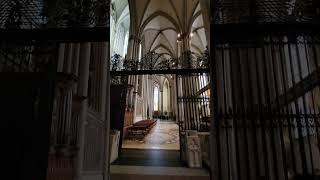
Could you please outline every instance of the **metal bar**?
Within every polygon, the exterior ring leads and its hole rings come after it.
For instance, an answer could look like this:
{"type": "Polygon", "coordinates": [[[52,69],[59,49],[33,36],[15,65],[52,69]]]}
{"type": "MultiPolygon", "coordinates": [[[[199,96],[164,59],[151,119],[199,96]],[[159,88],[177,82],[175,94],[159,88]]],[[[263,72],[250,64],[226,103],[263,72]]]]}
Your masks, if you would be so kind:
{"type": "MultiPolygon", "coordinates": [[[[207,106],[208,102],[206,98],[207,94],[205,91],[202,95],[203,104],[202,109],[203,107],[204,116],[207,117],[208,117],[209,113],[207,111],[207,106]]],[[[204,87],[205,83],[204,76],[206,75],[202,74],[201,75],[200,77],[201,87],[204,87]]],[[[206,129],[208,129],[208,123],[206,120],[206,129]]]]}
{"type": "MultiPolygon", "coordinates": [[[[251,122],[252,128],[251,126],[253,133],[253,146],[255,147],[254,152],[255,164],[255,168],[256,178],[258,178],[259,170],[259,164],[257,160],[258,158],[258,149],[257,138],[256,127],[257,127],[255,119],[253,117],[251,120],[250,116],[248,120],[251,122]]],[[[251,76],[251,70],[250,72],[251,66],[250,64],[251,60],[249,54],[249,49],[247,49],[247,62],[246,62],[248,69],[247,75],[248,85],[248,93],[253,96],[252,88],[253,90],[253,88],[251,76]]],[[[251,97],[250,100],[250,104],[249,109],[252,110],[253,110],[253,106],[254,102],[253,101],[253,97],[251,97]]],[[[253,111],[249,111],[252,113],[253,113],[253,111]]],[[[256,70],[257,72],[257,69],[256,70]]]]}
{"type": "MultiPolygon", "coordinates": [[[[295,155],[294,146],[292,141],[294,140],[293,137],[294,139],[292,132],[292,128],[294,128],[292,121],[293,119],[288,116],[290,118],[286,120],[288,121],[289,136],[290,142],[290,147],[291,151],[293,168],[294,174],[297,174],[297,163],[295,157],[296,157],[295,155]]],[[[286,44],[287,50],[288,48],[289,60],[290,71],[291,79],[292,84],[293,82],[293,88],[294,86],[294,75],[292,71],[293,70],[292,65],[292,57],[291,53],[290,44],[286,44]]],[[[293,114],[292,113],[292,108],[288,108],[287,113],[286,111],[287,115],[293,114]]],[[[288,97],[288,95],[285,96],[288,97]]]]}
{"type": "MultiPolygon", "coordinates": [[[[262,126],[263,144],[263,148],[265,156],[265,172],[268,180],[269,178],[270,180],[269,163],[269,157],[268,159],[269,154],[267,148],[267,143],[266,128],[267,124],[266,117],[262,116],[262,115],[261,111],[260,113],[262,122],[262,126]]],[[[269,84],[267,74],[268,70],[267,69],[266,59],[265,48],[263,44],[261,48],[262,52],[262,60],[263,72],[264,90],[265,102],[263,103],[269,104],[271,104],[270,103],[269,84]]],[[[266,110],[262,109],[262,113],[266,110]]],[[[269,112],[268,109],[267,112],[269,112]]]]}
{"type": "MultiPolygon", "coordinates": [[[[283,163],[285,180],[288,180],[288,170],[287,159],[285,149],[283,129],[283,121],[288,120],[284,118],[280,118],[280,131],[282,151],[283,163]]],[[[286,89],[286,84],[284,66],[285,57],[283,53],[283,45],[280,45],[280,43],[278,43],[278,46],[280,54],[280,70],[282,83],[283,92],[284,92],[288,91],[286,89]]],[[[280,110],[280,113],[280,114],[284,114],[284,111],[280,109],[280,104],[278,100],[277,102],[278,106],[278,110],[280,110]]],[[[281,42],[283,42],[282,38],[281,36],[277,36],[277,40],[281,42]]],[[[286,92],[285,95],[285,101],[287,104],[287,97],[286,92]]],[[[286,105],[285,110],[286,112],[288,109],[286,105]]],[[[279,96],[279,94],[276,95],[279,96]]],[[[289,124],[288,121],[287,123],[289,124]]],[[[290,140],[291,142],[291,139],[290,140]]]]}
{"type": "Polygon", "coordinates": [[[309,33],[311,34],[316,33],[320,31],[320,23],[267,23],[261,24],[239,23],[228,24],[215,24],[214,27],[215,29],[212,35],[215,37],[215,42],[222,43],[232,43],[243,42],[247,44],[252,40],[255,40],[266,35],[277,35],[281,34],[286,36],[292,35],[294,36],[301,33],[301,32],[305,33],[309,33]]]}
{"type": "MultiPolygon", "coordinates": [[[[199,94],[199,96],[200,100],[199,98],[200,103],[199,103],[200,105],[199,110],[202,118],[205,117],[206,117],[206,115],[203,106],[204,108],[205,102],[204,98],[203,100],[204,93],[205,92],[199,94]]],[[[201,78],[201,74],[199,72],[198,76],[199,74],[198,83],[199,89],[201,89],[202,85],[201,87],[202,82],[201,78]]],[[[202,128],[204,128],[203,126],[205,125],[202,125],[202,128]]]]}
{"type": "Polygon", "coordinates": [[[182,161],[182,150],[183,152],[181,141],[182,137],[182,133],[180,132],[182,132],[181,127],[181,121],[179,113],[179,98],[178,100],[179,94],[179,89],[178,85],[179,85],[178,81],[178,77],[176,74],[175,78],[176,88],[177,105],[177,114],[179,129],[179,138],[180,152],[179,150],[180,156],[180,161],[182,161]]]}
{"type": "MultiPolygon", "coordinates": [[[[197,99],[195,105],[196,112],[197,116],[198,124],[199,131],[203,131],[203,127],[201,119],[202,115],[200,111],[201,103],[201,99],[197,99]]],[[[193,96],[198,97],[199,97],[199,93],[198,93],[200,90],[199,83],[199,79],[200,75],[198,73],[196,74],[195,75],[193,86],[195,86],[195,95],[193,96]]]]}
{"type": "MultiPolygon", "coordinates": [[[[206,95],[208,98],[206,100],[206,108],[208,112],[207,113],[209,118],[212,114],[210,111],[210,100],[212,99],[210,95],[210,91],[208,91],[210,90],[206,91],[206,95]]],[[[206,76],[204,77],[207,77],[208,83],[209,85],[211,80],[209,74],[207,73],[205,73],[206,76]]],[[[209,130],[210,128],[208,124],[210,122],[206,121],[206,127],[209,132],[209,130]]]]}
{"type": "Polygon", "coordinates": [[[183,94],[184,102],[185,106],[183,110],[186,115],[186,117],[188,125],[188,130],[191,130],[192,128],[192,124],[190,120],[190,112],[191,114],[190,109],[189,102],[188,98],[185,99],[184,97],[188,97],[189,93],[189,89],[187,85],[188,81],[188,76],[184,76],[183,79],[183,88],[185,91],[185,93],[183,94]]]}
{"type": "MultiPolygon", "coordinates": [[[[313,157],[312,153],[311,144],[310,135],[311,135],[310,131],[310,127],[308,117],[306,115],[307,113],[311,113],[310,111],[308,112],[308,110],[306,106],[306,97],[307,93],[303,95],[303,100],[304,116],[305,114],[304,119],[305,123],[307,132],[307,138],[309,151],[310,155],[311,171],[313,178],[315,174],[314,171],[313,157]]],[[[303,42],[303,46],[305,51],[305,59],[307,67],[308,74],[310,74],[309,61],[309,60],[306,48],[304,43],[303,42]]],[[[297,51],[300,63],[299,64],[303,63],[305,62],[301,62],[299,50],[297,44],[297,51]]],[[[301,68],[299,69],[300,73],[300,79],[302,79],[302,72],[301,68]]],[[[304,39],[304,36],[299,36],[302,38],[304,39]]],[[[312,94],[312,89],[311,92],[312,94]]]]}
{"type": "Polygon", "coordinates": [[[245,108],[246,108],[245,104],[244,99],[243,97],[245,96],[244,91],[244,87],[242,77],[242,67],[243,67],[241,62],[242,58],[241,59],[240,53],[241,49],[239,48],[237,48],[237,66],[239,69],[239,75],[240,93],[240,97],[241,107],[239,107],[239,109],[242,115],[240,118],[240,124],[241,122],[243,126],[242,128],[244,136],[242,137],[244,137],[245,159],[247,167],[246,170],[247,176],[246,178],[250,180],[251,179],[250,174],[250,167],[249,152],[250,154],[248,147],[248,137],[246,127],[247,129],[247,120],[245,116],[246,112],[245,108]]]}
{"type": "MultiPolygon", "coordinates": [[[[223,88],[222,86],[223,92],[224,108],[222,112],[225,114],[227,111],[227,107],[226,88],[225,65],[224,50],[225,49],[221,48],[221,54],[222,72],[222,76],[223,88]]],[[[230,165],[230,160],[229,153],[230,155],[229,146],[229,142],[228,127],[229,125],[227,121],[227,118],[224,118],[225,128],[226,141],[227,153],[227,159],[228,171],[227,169],[228,175],[228,180],[232,179],[231,178],[230,165]]]]}
{"type": "Polygon", "coordinates": [[[111,75],[114,76],[134,75],[143,75],[150,74],[148,75],[161,74],[172,74],[183,75],[187,75],[193,73],[208,73],[209,71],[209,69],[167,69],[163,70],[134,70],[114,71],[110,71],[111,75]]]}
{"type": "MultiPolygon", "coordinates": [[[[200,125],[198,116],[199,114],[197,112],[197,105],[196,107],[197,100],[193,100],[192,103],[192,107],[194,119],[197,131],[200,131],[199,125],[200,125]]],[[[197,76],[193,74],[191,79],[191,83],[190,86],[191,84],[192,93],[192,97],[195,97],[195,92],[196,94],[197,90],[195,86],[195,79],[197,76]]]]}
{"type": "MultiPolygon", "coordinates": [[[[255,65],[256,69],[257,83],[256,81],[257,85],[257,89],[258,99],[258,104],[259,110],[258,108],[258,113],[261,113],[262,111],[262,94],[261,90],[262,92],[260,85],[260,78],[261,80],[259,73],[260,70],[258,60],[257,52],[257,48],[254,48],[255,65]]],[[[265,157],[264,155],[264,161],[267,161],[267,159],[265,159],[266,155],[265,157]]],[[[261,122],[261,119],[260,118],[256,118],[259,119],[261,122]]],[[[258,124],[260,122],[257,122],[257,126],[258,124]]],[[[259,167],[259,171],[260,173],[260,169],[259,167]]],[[[257,128],[259,127],[258,125],[257,128]]],[[[257,141],[256,144],[258,141],[257,139],[257,141]]],[[[266,171],[265,173],[267,173],[266,171]]],[[[260,174],[259,176],[261,176],[260,174]]]]}
{"type": "MultiPolygon", "coordinates": [[[[319,62],[317,58],[317,50],[315,46],[316,43],[312,43],[313,58],[314,64],[316,67],[317,69],[319,66],[319,62]]],[[[318,144],[320,144],[320,132],[319,128],[320,126],[317,118],[314,119],[316,132],[317,136],[318,144]]],[[[320,108],[318,108],[314,106],[314,114],[316,114],[316,110],[318,109],[318,113],[320,114],[320,108]]],[[[318,71],[317,75],[317,79],[320,80],[320,71],[318,71]]],[[[315,42],[314,38],[310,40],[313,42],[315,42]]],[[[320,93],[320,86],[318,86],[318,89],[320,93]]],[[[320,146],[318,146],[319,152],[320,150],[320,146]]]]}
{"type": "Polygon", "coordinates": [[[1,41],[10,40],[8,41],[16,40],[20,41],[41,40],[60,42],[109,42],[109,31],[110,31],[109,27],[95,27],[93,28],[59,28],[37,29],[0,29],[0,33],[1,41]]]}
{"type": "MultiPolygon", "coordinates": [[[[302,121],[301,121],[303,118],[297,116],[298,119],[299,117],[298,130],[299,133],[300,149],[302,157],[302,163],[303,171],[303,175],[307,175],[308,173],[307,163],[307,159],[305,150],[303,134],[302,125],[302,121]]],[[[297,42],[294,43],[296,44],[294,44],[297,55],[297,60],[298,68],[299,78],[301,81],[302,77],[301,62],[299,50],[297,42]]],[[[303,110],[305,114],[305,97],[304,94],[302,97],[303,101],[303,110]]],[[[300,108],[299,106],[298,112],[301,112],[300,108]]],[[[298,36],[297,38],[299,38],[298,36]]],[[[296,113],[298,114],[300,113],[296,113]]]]}
{"type": "MultiPolygon", "coordinates": [[[[215,38],[217,38],[218,37],[213,34],[216,33],[216,32],[214,28],[215,25],[213,20],[211,20],[210,23],[210,31],[212,32],[210,38],[210,42],[212,42],[210,52],[213,53],[209,55],[213,58],[210,62],[211,82],[211,110],[213,118],[211,121],[212,122],[211,127],[212,127],[210,132],[214,134],[211,135],[211,142],[215,142],[215,144],[211,144],[211,155],[212,164],[211,173],[215,172],[214,171],[215,164],[214,160],[216,160],[217,166],[217,174],[211,174],[211,179],[212,179],[214,175],[217,179],[222,179],[221,159],[220,144],[220,121],[218,111],[218,106],[220,102],[218,100],[217,84],[218,80],[217,78],[216,55],[216,48],[217,46],[215,38]],[[213,157],[215,156],[216,158],[213,157]]],[[[212,11],[213,17],[216,13],[217,15],[216,8],[217,8],[216,4],[219,4],[214,0],[210,5],[210,9],[214,10],[212,11]]]]}
{"type": "MultiPolygon", "coordinates": [[[[279,179],[279,173],[277,160],[278,160],[277,156],[275,140],[275,132],[276,134],[275,127],[276,129],[279,125],[279,122],[277,117],[275,115],[276,111],[273,111],[273,116],[271,120],[272,121],[271,134],[272,135],[271,140],[273,151],[274,170],[276,179],[279,179]],[[274,123],[276,124],[274,128],[274,123]]],[[[273,78],[273,83],[275,91],[276,98],[278,98],[279,94],[278,91],[278,87],[276,74],[278,74],[274,71],[276,71],[275,60],[275,53],[273,43],[273,36],[270,36],[269,39],[270,43],[271,42],[269,46],[270,46],[271,54],[271,62],[270,60],[272,71],[271,75],[273,78]]],[[[277,105],[279,111],[279,107],[277,103],[277,105]]],[[[280,147],[281,149],[283,148],[281,147],[280,147]]]]}
{"type": "Polygon", "coordinates": [[[232,105],[232,109],[229,110],[229,113],[233,118],[232,117],[235,134],[236,151],[236,155],[237,173],[237,179],[241,180],[241,164],[240,159],[239,142],[238,137],[239,139],[238,132],[238,121],[235,117],[236,103],[235,105],[236,100],[235,95],[235,84],[233,72],[233,68],[232,53],[231,49],[229,49],[229,57],[230,69],[231,83],[232,105]]]}
{"type": "MultiPolygon", "coordinates": [[[[189,103],[188,101],[189,106],[190,118],[190,119],[192,130],[197,130],[196,127],[194,116],[193,107],[193,100],[189,99],[188,98],[189,103]]],[[[187,81],[188,89],[188,97],[192,97],[193,95],[191,80],[192,80],[192,76],[191,73],[188,77],[187,81]]]]}

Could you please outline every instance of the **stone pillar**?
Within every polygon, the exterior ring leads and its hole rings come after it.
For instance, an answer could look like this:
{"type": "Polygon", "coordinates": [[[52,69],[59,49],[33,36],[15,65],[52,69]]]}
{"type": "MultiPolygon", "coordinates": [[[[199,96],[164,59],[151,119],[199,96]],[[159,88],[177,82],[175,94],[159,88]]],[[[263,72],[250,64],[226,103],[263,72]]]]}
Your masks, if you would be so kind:
{"type": "Polygon", "coordinates": [[[73,51],[73,64],[72,71],[75,76],[78,76],[79,74],[79,65],[80,49],[80,43],[75,43],[73,47],[74,48],[73,51]]]}
{"type": "Polygon", "coordinates": [[[99,96],[100,94],[99,103],[100,104],[99,107],[100,107],[99,111],[101,114],[102,119],[105,120],[106,110],[106,91],[107,85],[106,87],[107,82],[108,68],[107,64],[108,58],[108,43],[104,42],[103,42],[99,44],[99,46],[101,49],[100,66],[101,82],[99,96]]]}
{"type": "Polygon", "coordinates": [[[70,143],[69,135],[70,131],[71,120],[72,112],[72,84],[67,81],[65,81],[64,77],[61,77],[61,79],[59,78],[57,83],[56,96],[57,107],[56,112],[57,115],[55,120],[53,123],[54,131],[56,135],[54,138],[58,138],[59,139],[54,139],[54,143],[57,144],[61,144],[65,145],[70,143]]]}
{"type": "Polygon", "coordinates": [[[110,54],[107,53],[110,51],[106,50],[110,48],[111,47],[107,44],[109,43],[103,43],[103,49],[105,49],[106,56],[105,63],[106,67],[104,68],[105,70],[105,78],[106,76],[105,85],[105,118],[106,124],[105,122],[105,127],[106,133],[105,131],[106,136],[105,145],[105,169],[105,178],[103,179],[109,180],[110,178],[110,174],[109,161],[110,163],[109,157],[110,159],[109,154],[110,149],[109,147],[110,141],[109,136],[110,138],[110,84],[111,86],[110,77],[110,68],[109,70],[110,64],[110,54]]]}
{"type": "Polygon", "coordinates": [[[57,72],[63,72],[64,59],[65,49],[65,43],[61,43],[59,46],[59,52],[57,66],[57,72]]]}
{"type": "Polygon", "coordinates": [[[73,50],[73,45],[72,43],[68,43],[67,45],[66,43],[65,57],[64,66],[63,68],[65,73],[70,74],[71,74],[72,70],[72,66],[73,50]]]}
{"type": "MultiPolygon", "coordinates": [[[[81,43],[80,46],[80,57],[79,78],[78,91],[78,95],[82,97],[87,97],[88,93],[89,68],[90,60],[91,47],[91,43],[87,42],[85,43],[81,43]]],[[[85,127],[87,115],[88,102],[87,98],[81,102],[81,104],[79,122],[79,133],[78,142],[79,152],[78,152],[75,165],[76,165],[75,180],[80,180],[81,176],[81,173],[83,166],[84,142],[85,140],[85,127]]]]}
{"type": "MultiPolygon", "coordinates": [[[[80,48],[80,43],[75,43],[73,47],[74,48],[73,53],[73,57],[72,70],[72,74],[77,77],[79,76],[79,64],[80,48]]],[[[75,83],[74,88],[74,92],[77,92],[77,86],[75,83]]]]}
{"type": "MultiPolygon", "coordinates": [[[[138,87],[138,78],[137,76],[133,76],[133,83],[132,81],[133,86],[132,101],[133,101],[132,104],[134,109],[133,110],[133,120],[135,121],[137,113],[137,107],[136,109],[137,103],[137,97],[138,93],[137,95],[138,87]]],[[[132,57],[134,61],[138,61],[138,54],[139,44],[139,40],[135,38],[134,40],[133,38],[133,55],[132,57]]]]}
{"type": "MultiPolygon", "coordinates": [[[[134,39],[133,35],[130,35],[128,42],[127,54],[127,58],[129,61],[133,59],[134,49],[134,39]]],[[[126,106],[131,108],[133,104],[133,91],[130,87],[130,89],[128,89],[127,94],[127,101],[126,106]]],[[[128,79],[128,85],[133,85],[133,76],[129,76],[128,79]]]]}
{"type": "Polygon", "coordinates": [[[148,79],[149,79],[148,75],[145,75],[145,79],[146,85],[144,91],[145,89],[145,93],[144,100],[146,100],[145,106],[146,114],[147,119],[149,119],[149,100],[150,102],[149,95],[149,83],[148,79]]]}
{"type": "Polygon", "coordinates": [[[161,116],[163,113],[163,104],[164,98],[163,94],[163,90],[164,89],[160,90],[160,98],[159,96],[160,103],[160,107],[159,108],[161,116]]]}

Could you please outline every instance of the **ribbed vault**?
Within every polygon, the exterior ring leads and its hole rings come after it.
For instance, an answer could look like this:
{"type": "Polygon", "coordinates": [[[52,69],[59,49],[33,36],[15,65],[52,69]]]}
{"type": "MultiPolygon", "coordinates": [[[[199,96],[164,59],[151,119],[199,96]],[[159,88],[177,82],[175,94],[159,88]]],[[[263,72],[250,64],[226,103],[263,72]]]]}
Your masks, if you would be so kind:
{"type": "Polygon", "coordinates": [[[207,40],[204,19],[204,12],[201,7],[201,1],[208,1],[206,0],[187,0],[189,1],[181,0],[129,0],[129,4],[131,13],[132,22],[137,23],[131,26],[136,28],[132,31],[132,35],[140,38],[144,54],[150,51],[154,51],[160,54],[167,54],[167,57],[171,56],[176,57],[178,56],[178,52],[177,37],[180,32],[192,33],[192,36],[190,40],[190,50],[197,54],[203,53],[207,45],[207,40]]]}

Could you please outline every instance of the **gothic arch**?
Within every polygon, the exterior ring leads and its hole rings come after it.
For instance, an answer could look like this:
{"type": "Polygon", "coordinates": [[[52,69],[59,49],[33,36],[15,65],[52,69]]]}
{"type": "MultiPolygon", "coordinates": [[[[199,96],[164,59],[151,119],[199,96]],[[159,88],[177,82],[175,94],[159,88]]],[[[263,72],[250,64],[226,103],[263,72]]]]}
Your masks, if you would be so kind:
{"type": "Polygon", "coordinates": [[[138,35],[140,36],[138,37],[140,37],[145,29],[145,28],[151,21],[157,17],[162,17],[166,19],[171,22],[176,29],[176,31],[181,31],[181,29],[178,24],[175,20],[175,19],[165,12],[161,11],[156,11],[147,18],[140,27],[138,35]]]}
{"type": "Polygon", "coordinates": [[[174,54],[169,48],[162,44],[160,44],[158,45],[152,49],[150,50],[153,51],[154,51],[160,48],[163,48],[168,51],[169,54],[171,54],[171,57],[174,57],[174,54]]]}

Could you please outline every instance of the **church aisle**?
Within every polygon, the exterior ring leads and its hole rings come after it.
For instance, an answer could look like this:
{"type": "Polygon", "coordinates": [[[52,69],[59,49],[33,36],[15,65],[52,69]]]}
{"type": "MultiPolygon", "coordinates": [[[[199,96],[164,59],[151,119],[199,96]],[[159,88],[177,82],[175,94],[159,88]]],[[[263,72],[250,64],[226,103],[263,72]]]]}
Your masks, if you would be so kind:
{"type": "Polygon", "coordinates": [[[134,139],[125,139],[123,143],[122,148],[137,149],[153,149],[172,150],[178,150],[180,149],[179,140],[179,128],[177,124],[175,122],[171,121],[162,121],[158,120],[156,125],[142,140],[134,139]]]}

